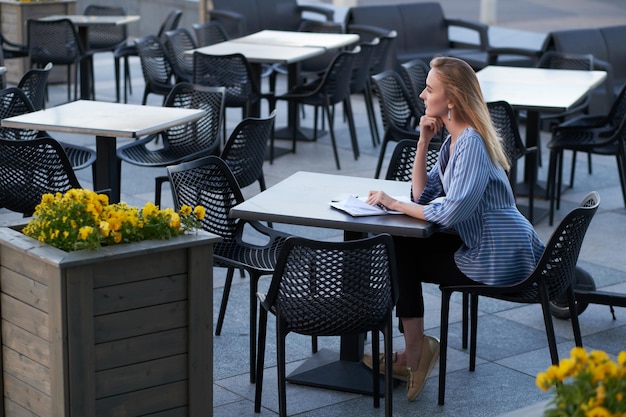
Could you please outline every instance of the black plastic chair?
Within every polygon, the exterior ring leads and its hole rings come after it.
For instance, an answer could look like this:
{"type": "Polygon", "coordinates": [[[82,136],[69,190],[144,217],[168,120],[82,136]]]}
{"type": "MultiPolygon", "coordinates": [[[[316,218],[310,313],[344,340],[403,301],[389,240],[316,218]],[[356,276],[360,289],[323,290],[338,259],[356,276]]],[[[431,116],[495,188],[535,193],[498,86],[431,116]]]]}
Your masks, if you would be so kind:
{"type": "Polygon", "coordinates": [[[0,45],[2,49],[2,54],[4,59],[21,58],[28,57],[28,45],[22,44],[8,40],[1,32],[0,35],[0,45]]]}
{"type": "MultiPolygon", "coordinates": [[[[271,101],[270,96],[262,94],[259,86],[248,61],[243,54],[217,55],[209,55],[194,51],[193,58],[193,83],[210,86],[222,86],[226,87],[225,108],[242,108],[242,119],[252,115],[252,105],[258,102],[264,97],[271,101]]],[[[224,138],[226,138],[226,123],[223,124],[224,138]]]]}
{"type": "MultiPolygon", "coordinates": [[[[116,96],[117,102],[120,102],[120,61],[123,60],[124,64],[124,103],[127,103],[127,95],[129,91],[132,95],[132,88],[130,76],[130,71],[129,58],[133,56],[138,57],[139,54],[134,41],[130,43],[125,43],[117,47],[114,51],[116,86],[116,96]]],[[[182,11],[178,9],[172,9],[165,18],[160,27],[156,35],[159,39],[163,40],[165,32],[173,30],[177,28],[182,17],[182,11]]]]}
{"type": "Polygon", "coordinates": [[[554,210],[560,208],[560,197],[562,181],[563,150],[580,151],[598,155],[615,156],[624,204],[626,208],[626,113],[624,113],[617,129],[607,131],[607,127],[595,129],[591,128],[556,128],[553,133],[552,139],[547,145],[550,150],[550,159],[548,171],[548,198],[550,202],[549,215],[549,225],[553,224],[554,210]]]}
{"type": "Polygon", "coordinates": [[[44,108],[46,99],[48,78],[51,70],[53,66],[51,62],[43,68],[34,68],[29,70],[23,75],[18,83],[17,87],[26,93],[32,104],[35,110],[40,110],[44,108]]]}
{"type": "MultiPolygon", "coordinates": [[[[573,132],[579,130],[591,130],[605,137],[615,131],[626,114],[626,83],[621,89],[612,104],[607,114],[582,114],[567,120],[554,128],[552,133],[569,134],[566,132],[573,132]]],[[[569,188],[573,187],[574,180],[577,151],[573,149],[572,156],[572,163],[570,173],[570,181],[569,188]]],[[[588,153],[588,173],[592,175],[591,157],[591,153],[588,153]]]]}
{"type": "Polygon", "coordinates": [[[273,273],[281,246],[289,235],[282,233],[257,222],[250,222],[230,217],[229,213],[232,207],[243,202],[244,199],[236,179],[224,161],[216,156],[210,156],[167,168],[172,187],[173,195],[176,208],[184,204],[191,206],[202,205],[206,210],[206,215],[202,222],[203,229],[211,233],[221,236],[223,240],[214,246],[214,266],[228,268],[215,334],[220,336],[234,273],[236,269],[245,269],[250,276],[250,290],[249,294],[250,310],[250,382],[255,383],[256,348],[257,300],[256,296],[259,278],[273,273]],[[265,236],[266,244],[251,243],[244,239],[244,230],[248,227],[252,227],[257,235],[265,236]]]}
{"type": "Polygon", "coordinates": [[[0,141],[0,207],[23,214],[24,218],[32,215],[36,207],[41,201],[43,194],[59,192],[63,193],[73,188],[82,188],[61,145],[54,139],[45,137],[24,141],[13,140],[2,137],[0,141]]]}
{"type": "Polygon", "coordinates": [[[404,63],[400,65],[400,73],[417,108],[422,115],[425,111],[424,103],[420,96],[421,92],[425,89],[427,76],[430,69],[429,65],[421,59],[416,59],[404,63]]]}
{"type": "MultiPolygon", "coordinates": [[[[412,175],[417,145],[417,141],[412,139],[405,139],[398,142],[394,148],[385,177],[386,180],[391,180],[409,182],[412,180],[412,175]]],[[[429,171],[437,162],[441,143],[430,141],[428,149],[426,163],[426,170],[429,171]]]]}
{"type": "Polygon", "coordinates": [[[265,179],[263,169],[267,147],[269,142],[275,121],[276,111],[274,110],[268,118],[247,118],[241,121],[235,128],[226,142],[223,150],[220,156],[230,168],[240,187],[244,188],[258,181],[261,191],[266,189],[265,179]]]}
{"type": "MultiPolygon", "coordinates": [[[[369,75],[366,82],[368,87],[365,99],[370,102],[365,104],[370,107],[373,113],[374,105],[374,94],[373,85],[370,77],[384,71],[392,49],[397,36],[397,32],[393,30],[389,31],[362,25],[349,25],[347,29],[347,33],[354,33],[359,35],[362,42],[372,41],[378,38],[378,43],[374,49],[370,60],[369,75]]],[[[380,137],[378,129],[378,125],[375,116],[370,123],[372,123],[374,139],[376,144],[380,144],[380,137]]]]}
{"type": "MultiPolygon", "coordinates": [[[[178,83],[168,95],[164,106],[169,107],[201,109],[207,113],[199,120],[170,128],[158,134],[151,135],[118,148],[117,153],[118,159],[137,166],[150,167],[163,167],[195,159],[212,154],[218,154],[220,143],[219,136],[222,119],[225,91],[224,87],[209,87],[184,83],[178,83]],[[162,140],[162,145],[157,147],[153,146],[160,136],[162,140]]],[[[161,205],[161,185],[168,180],[167,176],[156,176],[155,181],[155,205],[161,205]]]]}
{"type": "MultiPolygon", "coordinates": [[[[517,122],[517,118],[513,109],[508,102],[502,101],[487,103],[492,121],[502,140],[503,146],[511,167],[508,173],[510,184],[514,193],[516,192],[517,178],[517,160],[523,157],[528,158],[533,158],[534,163],[536,163],[537,157],[537,147],[526,148],[520,134],[519,128],[517,122]]],[[[534,216],[534,187],[529,187],[528,194],[528,209],[527,218],[532,224],[534,216]]],[[[534,174],[534,169],[530,171],[532,178],[529,178],[529,183],[534,185],[535,181],[534,174]]]]}
{"type": "Polygon", "coordinates": [[[380,42],[378,38],[368,42],[363,42],[359,43],[360,51],[353,64],[352,78],[350,84],[350,96],[357,94],[363,94],[367,117],[373,146],[377,146],[377,132],[376,117],[372,101],[370,84],[369,80],[370,76],[370,69],[372,57],[380,42]]]}
{"type": "Polygon", "coordinates": [[[375,93],[379,101],[381,116],[385,133],[382,140],[380,152],[375,172],[375,178],[379,178],[387,146],[389,141],[398,141],[404,139],[419,139],[419,121],[421,114],[415,105],[400,75],[395,70],[388,70],[371,77],[373,84],[375,93]]]}
{"type": "MultiPolygon", "coordinates": [[[[93,54],[106,52],[113,53],[117,48],[126,44],[128,36],[127,31],[127,25],[121,25],[117,26],[111,25],[90,25],[88,32],[88,51],[93,54]]],[[[90,4],[85,8],[84,15],[89,16],[126,16],[126,11],[124,7],[118,6],[108,6],[102,5],[90,4]]],[[[117,64],[114,56],[114,66],[117,64]]]]}
{"type": "Polygon", "coordinates": [[[91,55],[83,49],[74,25],[69,19],[45,20],[27,19],[28,47],[31,67],[44,68],[48,63],[67,66],[67,89],[68,101],[71,101],[71,80],[74,79],[74,99],[78,98],[79,64],[84,60],[88,60],[91,67],[90,73],[93,74],[93,60],[91,55]],[[70,68],[74,66],[73,76],[70,68]]]}
{"type": "Polygon", "coordinates": [[[576,346],[582,346],[582,340],[574,298],[573,284],[577,261],[587,229],[600,203],[600,196],[595,192],[591,192],[584,198],[579,207],[571,211],[561,222],[553,233],[535,269],[526,279],[515,285],[484,285],[440,286],[442,295],[441,314],[439,389],[438,404],[444,405],[449,314],[450,297],[456,291],[470,295],[471,314],[470,359],[469,371],[475,371],[478,310],[478,297],[483,296],[519,303],[541,303],[552,364],[559,364],[556,340],[550,309],[550,302],[566,293],[576,346]]]}
{"type": "Polygon", "coordinates": [[[155,35],[148,35],[135,40],[135,42],[138,52],[145,84],[144,92],[141,104],[145,105],[149,94],[154,94],[163,96],[163,103],[174,86],[174,71],[168,55],[162,41],[155,35]]]}
{"type": "MultiPolygon", "coordinates": [[[[283,245],[267,295],[259,295],[261,302],[259,326],[257,377],[255,400],[255,412],[260,412],[262,395],[267,319],[268,311],[276,316],[276,337],[279,415],[287,417],[286,390],[286,336],[291,333],[315,336],[338,336],[372,332],[372,344],[374,369],[379,369],[379,330],[384,334],[385,346],[385,416],[391,416],[393,399],[392,362],[392,311],[398,296],[397,278],[395,269],[393,241],[390,235],[385,234],[359,240],[340,242],[325,242],[295,237],[289,238],[283,245]]],[[[379,389],[380,382],[378,373],[373,371],[374,391],[373,396],[374,406],[379,407],[380,400],[379,389]]]]}
{"type": "MultiPolygon", "coordinates": [[[[290,101],[300,105],[309,105],[315,107],[314,121],[318,118],[317,110],[320,106],[326,115],[337,169],[340,169],[340,165],[335,137],[333,116],[331,109],[336,104],[344,102],[349,103],[350,86],[353,64],[360,50],[359,46],[351,51],[343,51],[338,54],[324,73],[322,79],[308,84],[297,86],[283,95],[278,96],[274,99],[290,101]]],[[[350,125],[350,132],[355,131],[351,106],[347,105],[345,109],[345,115],[350,125]]],[[[358,147],[355,136],[351,134],[352,148],[356,160],[358,156],[358,147]]],[[[295,154],[297,137],[296,125],[293,126],[292,150],[295,154]]],[[[273,160],[273,139],[270,148],[270,160],[273,160]]],[[[317,137],[317,123],[315,123],[314,137],[317,137]]]]}
{"type": "MultiPolygon", "coordinates": [[[[0,91],[0,119],[3,119],[36,111],[26,92],[16,87],[10,87],[0,91]]],[[[79,170],[92,166],[92,176],[94,175],[96,155],[95,150],[88,148],[59,141],[67,155],[74,170],[79,170]]],[[[0,137],[13,140],[31,140],[40,137],[49,137],[48,133],[44,131],[19,129],[0,127],[0,137]]]]}
{"type": "Polygon", "coordinates": [[[208,21],[203,23],[196,23],[192,25],[198,46],[200,47],[212,45],[218,43],[223,42],[229,39],[225,29],[219,21],[208,21]]]}
{"type": "Polygon", "coordinates": [[[186,51],[197,48],[197,44],[192,34],[186,28],[178,28],[164,33],[166,52],[167,50],[172,65],[175,77],[177,82],[193,82],[193,55],[185,54],[186,51]]]}

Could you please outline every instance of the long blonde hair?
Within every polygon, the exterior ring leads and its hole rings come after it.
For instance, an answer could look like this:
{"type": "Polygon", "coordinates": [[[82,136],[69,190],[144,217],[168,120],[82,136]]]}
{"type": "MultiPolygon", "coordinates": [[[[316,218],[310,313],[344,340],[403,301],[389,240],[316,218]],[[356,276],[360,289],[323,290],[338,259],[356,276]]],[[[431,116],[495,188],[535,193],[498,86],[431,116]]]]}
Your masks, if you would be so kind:
{"type": "Polygon", "coordinates": [[[430,63],[431,68],[436,71],[444,88],[446,97],[456,104],[454,115],[470,125],[482,136],[491,160],[495,165],[500,164],[507,172],[510,167],[510,162],[504,151],[501,140],[492,122],[491,117],[483,96],[476,74],[469,64],[458,58],[438,56],[432,59],[430,63]]]}

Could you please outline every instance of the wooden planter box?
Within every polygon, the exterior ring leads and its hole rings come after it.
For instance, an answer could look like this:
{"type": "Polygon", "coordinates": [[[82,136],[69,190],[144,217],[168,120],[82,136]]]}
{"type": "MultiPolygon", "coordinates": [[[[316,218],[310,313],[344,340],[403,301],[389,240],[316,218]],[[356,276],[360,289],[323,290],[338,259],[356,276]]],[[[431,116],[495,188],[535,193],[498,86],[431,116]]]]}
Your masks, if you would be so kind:
{"type": "Polygon", "coordinates": [[[213,244],[220,239],[211,234],[184,235],[170,240],[150,241],[68,253],[38,242],[9,227],[0,227],[0,285],[2,398],[0,416],[67,416],[78,417],[99,416],[211,416],[213,384],[212,357],[212,294],[213,244]]]}

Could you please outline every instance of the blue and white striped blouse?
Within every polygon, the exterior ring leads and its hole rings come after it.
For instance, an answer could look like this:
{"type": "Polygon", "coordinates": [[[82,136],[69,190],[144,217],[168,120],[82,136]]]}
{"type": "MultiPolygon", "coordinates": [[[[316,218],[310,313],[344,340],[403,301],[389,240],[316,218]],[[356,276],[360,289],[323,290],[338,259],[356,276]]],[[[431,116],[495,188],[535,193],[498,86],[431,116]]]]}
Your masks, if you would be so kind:
{"type": "Polygon", "coordinates": [[[446,140],[441,149],[437,163],[428,174],[427,185],[416,203],[427,204],[437,197],[444,197],[423,207],[426,220],[448,228],[452,228],[458,232],[464,244],[455,254],[456,264],[462,272],[475,281],[487,284],[506,285],[519,282],[530,274],[541,256],[544,246],[529,221],[518,211],[506,173],[500,165],[495,166],[490,158],[483,140],[479,133],[469,126],[457,139],[453,155],[450,159],[450,136],[446,140]]]}

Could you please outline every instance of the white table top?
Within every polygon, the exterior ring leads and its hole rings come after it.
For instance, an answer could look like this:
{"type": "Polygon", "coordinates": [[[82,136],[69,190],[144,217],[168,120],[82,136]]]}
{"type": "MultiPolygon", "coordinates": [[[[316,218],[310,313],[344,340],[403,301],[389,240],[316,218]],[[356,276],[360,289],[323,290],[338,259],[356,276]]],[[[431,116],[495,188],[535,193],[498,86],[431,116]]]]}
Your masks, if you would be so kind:
{"type": "Polygon", "coordinates": [[[344,34],[330,33],[308,32],[268,30],[264,30],[242,37],[232,40],[236,42],[251,44],[303,47],[319,47],[328,50],[343,47],[358,42],[359,36],[355,34],[344,34]]]}
{"type": "Polygon", "coordinates": [[[272,63],[289,64],[307,59],[315,56],[320,55],[324,52],[324,48],[264,45],[244,43],[232,40],[191,50],[184,52],[187,54],[192,54],[196,51],[202,53],[210,55],[228,55],[238,53],[244,55],[249,62],[256,63],[272,63]]]}
{"type": "Polygon", "coordinates": [[[79,100],[50,108],[5,119],[0,122],[3,127],[52,131],[80,134],[88,134],[105,137],[119,137],[134,138],[162,131],[173,126],[198,120],[205,114],[205,110],[126,104],[85,100],[79,100]]]}
{"type": "Polygon", "coordinates": [[[361,196],[367,195],[370,190],[383,190],[392,195],[408,195],[410,191],[410,183],[332,174],[324,174],[300,171],[231,209],[230,216],[238,218],[335,229],[354,232],[385,233],[403,236],[428,237],[437,229],[433,224],[400,214],[360,217],[353,217],[330,206],[330,201],[342,199],[349,194],[361,196]]]}
{"type": "Polygon", "coordinates": [[[515,108],[552,112],[559,112],[567,109],[576,103],[592,89],[601,84],[606,79],[606,71],[591,71],[569,70],[498,66],[488,66],[477,73],[484,97],[487,102],[503,100],[508,102],[515,108]]]}
{"type": "Polygon", "coordinates": [[[140,20],[140,15],[114,16],[84,15],[52,15],[38,19],[39,20],[46,21],[64,19],[69,19],[73,24],[81,26],[96,25],[113,25],[117,26],[132,23],[140,20]]]}

